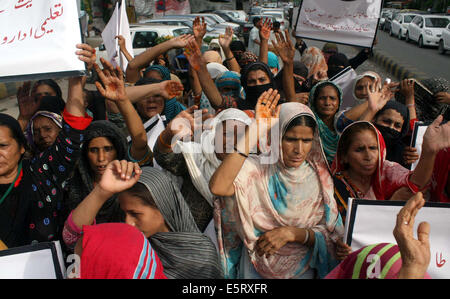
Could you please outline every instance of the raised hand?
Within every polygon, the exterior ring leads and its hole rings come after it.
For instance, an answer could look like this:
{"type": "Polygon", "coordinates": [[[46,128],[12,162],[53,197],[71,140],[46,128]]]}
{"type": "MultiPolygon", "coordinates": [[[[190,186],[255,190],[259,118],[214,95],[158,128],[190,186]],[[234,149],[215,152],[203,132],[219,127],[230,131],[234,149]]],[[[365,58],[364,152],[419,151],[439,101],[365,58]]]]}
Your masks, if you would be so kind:
{"type": "Polygon", "coordinates": [[[201,44],[202,42],[207,30],[207,25],[205,21],[204,17],[196,17],[193,22],[193,31],[196,42],[201,44]]]}
{"type": "Polygon", "coordinates": [[[172,48],[177,48],[177,49],[186,47],[190,39],[192,39],[193,35],[187,34],[183,34],[185,35],[178,36],[173,38],[168,41],[172,46],[172,48]]]}
{"type": "Polygon", "coordinates": [[[295,48],[292,42],[287,29],[285,31],[285,35],[284,37],[282,33],[276,32],[275,34],[276,40],[272,44],[278,54],[284,63],[291,62],[293,62],[295,55],[295,48]]]}
{"type": "Polygon", "coordinates": [[[380,83],[380,79],[376,79],[372,84],[367,84],[368,96],[368,109],[374,112],[377,112],[384,107],[386,103],[390,100],[392,96],[392,92],[391,92],[388,84],[384,84],[383,88],[379,90],[380,83]]]}
{"type": "Polygon", "coordinates": [[[232,28],[228,26],[226,29],[225,35],[222,35],[222,33],[219,37],[219,42],[220,46],[224,49],[229,48],[233,38],[233,30],[232,28]]]}
{"type": "Polygon", "coordinates": [[[420,223],[417,229],[418,240],[414,238],[413,230],[415,218],[420,209],[424,206],[425,202],[422,193],[418,192],[406,202],[405,206],[400,211],[397,216],[396,226],[395,227],[393,233],[399,247],[402,260],[402,266],[398,278],[421,278],[423,279],[430,262],[430,250],[429,237],[430,227],[427,222],[420,223]]]}
{"type": "Polygon", "coordinates": [[[270,147],[268,139],[271,133],[270,132],[275,125],[278,124],[278,120],[281,106],[277,106],[280,96],[277,90],[271,89],[264,92],[259,98],[255,108],[255,117],[257,124],[257,134],[259,147],[262,151],[267,152],[269,151],[270,147]]]}
{"type": "Polygon", "coordinates": [[[261,28],[259,31],[260,40],[269,40],[271,31],[272,29],[272,23],[271,19],[267,18],[262,23],[261,28]]]}
{"type": "Polygon", "coordinates": [[[183,85],[180,83],[172,80],[168,80],[160,83],[161,87],[161,96],[163,96],[166,100],[171,99],[180,95],[184,89],[183,85]]]}
{"type": "Polygon", "coordinates": [[[181,112],[167,125],[166,130],[169,133],[165,136],[177,140],[170,140],[171,144],[174,144],[178,140],[189,141],[194,135],[195,131],[203,130],[203,124],[205,124],[206,120],[213,117],[213,115],[209,114],[207,109],[201,110],[202,116],[200,126],[195,122],[199,120],[195,119],[195,112],[199,107],[195,105],[181,112]]]}
{"type": "Polygon", "coordinates": [[[19,88],[17,94],[17,98],[19,109],[19,119],[28,120],[35,114],[38,109],[40,105],[41,101],[40,99],[36,99],[32,92],[30,94],[31,86],[31,82],[25,82],[22,87],[19,88]]]}
{"type": "Polygon", "coordinates": [[[441,150],[450,147],[450,122],[444,123],[446,124],[441,124],[443,120],[443,116],[439,115],[433,122],[433,123],[429,125],[424,135],[422,148],[424,152],[437,154],[441,150]]]}
{"type": "Polygon", "coordinates": [[[269,90],[262,93],[257,102],[255,109],[256,114],[255,115],[255,120],[260,120],[274,118],[278,118],[279,114],[279,106],[277,109],[278,100],[279,102],[280,96],[277,90],[273,89],[269,89],[269,90]]]}
{"type": "Polygon", "coordinates": [[[77,44],[76,46],[79,50],[75,51],[78,56],[78,58],[82,61],[87,63],[87,68],[91,70],[96,60],[96,52],[94,48],[87,44],[77,44]]]}
{"type": "Polygon", "coordinates": [[[188,60],[190,65],[192,66],[194,70],[199,71],[202,65],[206,65],[205,61],[198,45],[193,39],[189,39],[187,46],[185,48],[184,54],[188,60]]]}
{"type": "Polygon", "coordinates": [[[102,96],[110,100],[117,101],[124,101],[128,99],[126,94],[124,82],[123,77],[123,73],[119,67],[113,68],[111,63],[102,58],[100,60],[104,68],[102,71],[96,63],[94,63],[94,67],[101,81],[101,83],[97,81],[95,84],[98,90],[102,96]]]}
{"type": "Polygon", "coordinates": [[[410,79],[403,79],[400,83],[400,87],[399,91],[404,95],[406,99],[414,98],[414,80],[410,79]]]}
{"type": "Polygon", "coordinates": [[[109,163],[99,182],[99,186],[103,191],[114,194],[124,191],[132,187],[138,181],[142,171],[137,163],[129,162],[125,160],[119,161],[120,160],[115,160],[109,163]]]}

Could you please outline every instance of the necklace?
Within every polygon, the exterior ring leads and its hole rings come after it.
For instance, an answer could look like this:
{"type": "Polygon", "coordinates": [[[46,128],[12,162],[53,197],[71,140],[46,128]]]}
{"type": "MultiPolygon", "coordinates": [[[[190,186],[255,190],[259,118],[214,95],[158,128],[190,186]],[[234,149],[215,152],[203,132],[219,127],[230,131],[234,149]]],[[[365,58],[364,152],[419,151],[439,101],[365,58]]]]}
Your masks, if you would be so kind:
{"type": "Polygon", "coordinates": [[[350,186],[351,188],[354,192],[356,196],[356,197],[360,198],[364,198],[365,194],[365,192],[363,192],[355,185],[347,174],[343,172],[342,174],[344,178],[350,186]]]}
{"type": "Polygon", "coordinates": [[[14,186],[21,173],[22,169],[22,161],[19,163],[18,170],[17,174],[14,180],[10,185],[7,191],[5,192],[0,200],[0,205],[2,204],[5,199],[9,194],[14,186]]]}

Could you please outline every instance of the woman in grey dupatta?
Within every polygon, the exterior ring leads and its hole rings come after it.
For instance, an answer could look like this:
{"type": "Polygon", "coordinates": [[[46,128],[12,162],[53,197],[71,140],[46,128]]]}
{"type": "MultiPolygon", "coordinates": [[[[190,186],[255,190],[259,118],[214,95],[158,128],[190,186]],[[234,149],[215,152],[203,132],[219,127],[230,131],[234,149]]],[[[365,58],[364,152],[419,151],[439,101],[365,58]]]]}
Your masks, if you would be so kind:
{"type": "Polygon", "coordinates": [[[105,201],[113,194],[118,194],[120,206],[125,214],[125,222],[138,228],[148,238],[161,261],[164,268],[164,273],[168,278],[179,279],[213,279],[224,278],[215,246],[209,238],[200,232],[184,199],[177,187],[166,174],[159,170],[151,167],[140,168],[136,163],[115,160],[109,164],[99,183],[95,186],[93,190],[84,200],[70,215],[66,222],[64,238],[65,243],[76,241],[80,238],[83,225],[93,225],[96,214],[105,201]]]}

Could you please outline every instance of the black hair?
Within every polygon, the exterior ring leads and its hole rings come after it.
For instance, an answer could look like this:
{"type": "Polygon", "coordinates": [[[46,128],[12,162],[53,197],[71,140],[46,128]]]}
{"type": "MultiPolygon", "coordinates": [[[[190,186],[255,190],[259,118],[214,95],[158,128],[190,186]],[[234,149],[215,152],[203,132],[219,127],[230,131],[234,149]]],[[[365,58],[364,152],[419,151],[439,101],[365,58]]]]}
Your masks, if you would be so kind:
{"type": "Polygon", "coordinates": [[[262,19],[259,17],[255,17],[253,20],[253,25],[255,25],[256,27],[257,23],[262,19]]]}
{"type": "Polygon", "coordinates": [[[140,79],[135,83],[135,86],[139,86],[144,85],[158,83],[162,82],[162,80],[160,80],[148,77],[144,77],[140,79]]]}
{"type": "Polygon", "coordinates": [[[332,86],[336,91],[338,93],[338,97],[342,96],[340,94],[340,93],[339,89],[333,84],[331,82],[328,82],[324,83],[317,83],[320,84],[316,89],[313,96],[314,96],[314,101],[315,103],[318,96],[323,89],[328,86],[332,86]]]}
{"type": "MultiPolygon", "coordinates": [[[[342,158],[343,155],[347,153],[350,147],[350,146],[353,142],[354,135],[355,135],[364,131],[368,131],[372,132],[375,136],[377,139],[377,135],[373,127],[370,123],[366,122],[360,122],[350,126],[350,127],[343,132],[338,143],[337,155],[342,158]]],[[[344,165],[344,168],[347,169],[349,165],[344,165]]]]}
{"type": "Polygon", "coordinates": [[[62,98],[62,93],[61,89],[58,84],[54,80],[50,79],[42,79],[44,80],[40,80],[35,83],[33,89],[36,88],[41,85],[47,85],[51,87],[55,92],[57,96],[57,97],[62,98]]]}
{"type": "Polygon", "coordinates": [[[0,113],[0,126],[7,127],[11,133],[12,138],[18,143],[19,147],[22,146],[24,147],[27,152],[29,148],[28,142],[21,128],[19,123],[16,119],[9,115],[8,114],[0,113]]]}
{"type": "Polygon", "coordinates": [[[276,21],[274,22],[273,23],[273,29],[279,29],[281,25],[281,23],[277,21],[276,21]]]}
{"type": "Polygon", "coordinates": [[[301,115],[292,119],[287,126],[284,132],[285,133],[294,127],[299,126],[305,126],[311,128],[315,133],[316,126],[316,122],[311,116],[307,115],[301,115]]]}
{"type": "Polygon", "coordinates": [[[130,188],[122,192],[121,193],[121,194],[125,193],[139,198],[143,204],[159,210],[150,192],[147,187],[143,184],[139,182],[138,182],[130,188]]]}
{"type": "Polygon", "coordinates": [[[44,96],[43,98],[42,96],[40,107],[39,105],[38,111],[47,111],[62,115],[62,111],[63,111],[65,107],[65,103],[63,99],[61,97],[57,96],[44,96]]]}

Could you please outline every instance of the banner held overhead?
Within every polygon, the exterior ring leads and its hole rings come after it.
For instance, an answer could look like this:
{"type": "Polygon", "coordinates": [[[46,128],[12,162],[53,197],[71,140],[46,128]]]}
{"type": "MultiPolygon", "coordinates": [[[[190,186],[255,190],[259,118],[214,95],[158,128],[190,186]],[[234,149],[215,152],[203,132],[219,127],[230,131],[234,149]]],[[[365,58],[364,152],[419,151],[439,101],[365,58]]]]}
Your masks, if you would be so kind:
{"type": "Polygon", "coordinates": [[[303,0],[299,11],[295,28],[295,35],[302,38],[318,40],[350,45],[371,48],[375,39],[382,5],[382,0],[354,0],[346,1],[338,0],[334,1],[324,0],[303,0]]]}
{"type": "Polygon", "coordinates": [[[0,55],[2,59],[0,63],[0,82],[23,81],[31,79],[38,79],[85,75],[85,64],[75,55],[76,45],[82,43],[78,14],[78,9],[75,1],[49,0],[45,1],[31,0],[1,0],[0,5],[0,55]]]}

